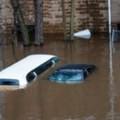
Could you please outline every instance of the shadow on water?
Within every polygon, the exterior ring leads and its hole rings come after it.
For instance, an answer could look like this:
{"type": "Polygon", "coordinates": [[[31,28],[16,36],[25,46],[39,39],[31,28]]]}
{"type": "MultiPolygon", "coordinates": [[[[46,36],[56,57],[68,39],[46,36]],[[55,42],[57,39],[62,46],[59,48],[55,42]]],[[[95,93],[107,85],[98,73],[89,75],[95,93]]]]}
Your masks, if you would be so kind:
{"type": "MultiPolygon", "coordinates": [[[[109,113],[111,109],[110,97],[109,92],[110,92],[109,85],[109,41],[107,35],[95,35],[89,40],[77,39],[72,42],[66,42],[62,39],[61,35],[44,35],[45,42],[44,46],[35,46],[33,45],[28,47],[24,47],[20,44],[17,46],[7,45],[3,45],[1,50],[2,52],[1,56],[2,62],[2,69],[12,64],[28,55],[33,54],[53,54],[58,56],[62,59],[55,65],[55,67],[38,77],[38,79],[30,85],[27,89],[5,92],[1,95],[1,98],[3,94],[3,98],[4,104],[1,100],[1,105],[5,105],[4,106],[3,116],[5,120],[64,120],[113,120],[109,113]],[[81,84],[68,85],[64,84],[60,84],[48,81],[48,77],[51,72],[58,67],[67,63],[82,63],[95,64],[97,67],[97,69],[94,74],[93,74],[87,78],[87,81],[81,84]]],[[[113,56],[113,67],[114,71],[113,72],[116,85],[116,90],[118,94],[120,86],[119,82],[119,53],[114,53],[113,56]]],[[[115,120],[119,120],[119,104],[120,106],[119,99],[119,93],[115,98],[114,113],[115,111],[115,120]]]]}

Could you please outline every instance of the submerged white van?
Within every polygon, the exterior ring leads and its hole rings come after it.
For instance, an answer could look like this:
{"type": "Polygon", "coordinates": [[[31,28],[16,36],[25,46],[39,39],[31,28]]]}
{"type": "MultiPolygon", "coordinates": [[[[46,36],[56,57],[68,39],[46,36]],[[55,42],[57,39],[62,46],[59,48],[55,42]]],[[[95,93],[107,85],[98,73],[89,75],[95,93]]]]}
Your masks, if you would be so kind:
{"type": "Polygon", "coordinates": [[[21,60],[10,66],[6,68],[0,72],[0,85],[5,86],[5,85],[8,86],[15,86],[19,88],[25,88],[28,84],[29,83],[37,78],[37,76],[44,72],[46,70],[50,67],[52,67],[59,59],[60,58],[54,55],[40,54],[33,54],[35,55],[30,55],[21,60]]]}

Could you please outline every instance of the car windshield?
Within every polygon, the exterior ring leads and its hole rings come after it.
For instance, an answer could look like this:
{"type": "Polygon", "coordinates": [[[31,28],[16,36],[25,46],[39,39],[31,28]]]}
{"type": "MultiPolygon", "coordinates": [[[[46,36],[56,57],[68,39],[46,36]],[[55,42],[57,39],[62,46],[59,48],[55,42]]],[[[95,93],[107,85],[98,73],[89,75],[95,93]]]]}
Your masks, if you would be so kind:
{"type": "Polygon", "coordinates": [[[15,79],[0,79],[0,85],[8,85],[17,86],[15,85],[19,86],[19,81],[15,79]]]}
{"type": "Polygon", "coordinates": [[[82,80],[82,72],[78,71],[80,72],[74,70],[72,71],[67,70],[63,70],[61,71],[57,71],[53,73],[50,77],[50,80],[63,83],[73,83],[74,81],[74,83],[78,81],[82,80]]]}

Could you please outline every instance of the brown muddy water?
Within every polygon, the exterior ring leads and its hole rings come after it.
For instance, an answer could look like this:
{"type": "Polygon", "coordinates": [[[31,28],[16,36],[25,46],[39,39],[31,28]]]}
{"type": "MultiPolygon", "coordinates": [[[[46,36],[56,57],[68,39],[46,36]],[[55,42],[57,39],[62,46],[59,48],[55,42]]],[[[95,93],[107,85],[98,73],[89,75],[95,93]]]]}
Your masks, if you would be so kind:
{"type": "Polygon", "coordinates": [[[89,40],[77,39],[73,42],[64,42],[61,36],[53,35],[45,36],[45,41],[44,46],[34,46],[24,47],[20,44],[17,46],[8,45],[4,45],[0,46],[0,68],[1,70],[10,65],[30,54],[52,54],[56,55],[60,57],[60,61],[57,63],[53,69],[51,69],[44,74],[39,76],[37,80],[30,85],[30,86],[23,90],[12,90],[6,91],[6,88],[1,87],[0,98],[0,120],[120,120],[120,75],[119,71],[120,65],[120,43],[110,44],[108,36],[101,34],[103,35],[95,35],[89,40]],[[97,65],[97,70],[93,74],[88,77],[86,82],[78,84],[71,85],[54,83],[55,82],[48,81],[48,77],[51,72],[56,68],[67,63],[88,63],[97,65]]]}

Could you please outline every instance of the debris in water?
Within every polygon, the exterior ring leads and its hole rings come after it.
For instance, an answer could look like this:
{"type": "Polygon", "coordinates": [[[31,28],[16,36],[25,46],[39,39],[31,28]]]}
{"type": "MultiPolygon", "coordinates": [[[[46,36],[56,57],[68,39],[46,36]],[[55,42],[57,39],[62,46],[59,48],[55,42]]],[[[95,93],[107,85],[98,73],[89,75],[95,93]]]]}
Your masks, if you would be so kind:
{"type": "Polygon", "coordinates": [[[91,35],[91,33],[89,29],[85,29],[87,30],[84,30],[74,33],[74,36],[79,38],[90,39],[91,35]]]}

